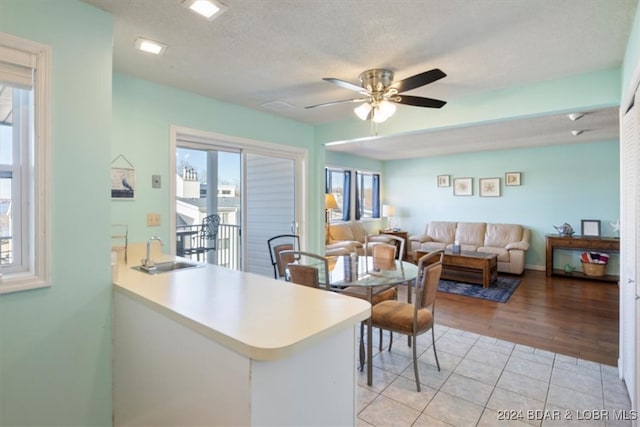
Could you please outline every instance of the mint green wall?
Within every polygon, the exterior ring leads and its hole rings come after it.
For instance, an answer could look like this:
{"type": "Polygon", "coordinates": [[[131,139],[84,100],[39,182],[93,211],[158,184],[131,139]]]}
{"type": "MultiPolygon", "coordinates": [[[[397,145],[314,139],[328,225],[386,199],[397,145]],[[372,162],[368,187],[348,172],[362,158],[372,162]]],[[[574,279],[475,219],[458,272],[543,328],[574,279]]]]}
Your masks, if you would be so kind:
{"type": "MultiPolygon", "coordinates": [[[[386,135],[444,127],[521,117],[533,116],[555,112],[587,111],[594,108],[616,106],[620,103],[621,70],[617,68],[607,70],[543,82],[526,86],[514,87],[482,93],[458,99],[448,99],[448,104],[441,109],[420,108],[400,106],[395,116],[390,120],[378,125],[378,134],[382,136],[386,135]]],[[[369,123],[355,118],[349,120],[317,126],[315,139],[319,142],[339,141],[365,137],[370,135],[369,123]]]]}
{"type": "Polygon", "coordinates": [[[61,425],[68,426],[111,425],[111,308],[109,182],[111,123],[112,17],[92,7],[74,0],[2,0],[0,8],[0,31],[52,46],[52,88],[51,191],[52,287],[43,289],[0,295],[0,425],[61,425]]]}
{"type": "Polygon", "coordinates": [[[136,168],[136,199],[132,201],[114,201],[111,208],[113,222],[129,224],[131,240],[137,242],[146,241],[151,235],[157,235],[169,242],[169,175],[169,135],[170,124],[216,133],[309,149],[309,193],[308,208],[310,213],[309,222],[309,241],[311,250],[320,250],[323,246],[323,170],[325,162],[324,148],[313,142],[313,127],[266,113],[222,102],[195,94],[155,84],[126,75],[115,73],[113,83],[113,131],[112,158],[122,153],[136,168]],[[146,227],[146,215],[149,211],[161,213],[162,227],[146,227]],[[151,189],[151,174],[160,174],[164,186],[160,189],[151,189]]]}
{"type": "Polygon", "coordinates": [[[422,234],[427,223],[435,220],[508,223],[522,224],[532,230],[531,247],[527,254],[526,265],[531,266],[545,266],[544,234],[556,232],[552,226],[568,222],[580,234],[580,219],[601,219],[603,235],[613,235],[610,223],[619,219],[619,150],[618,141],[496,151],[386,162],[383,169],[387,200],[396,207],[396,221],[412,234],[422,234]],[[436,177],[444,174],[453,177],[473,177],[473,196],[453,196],[451,187],[436,187],[436,177]],[[478,197],[478,178],[501,178],[501,197],[478,197]],[[513,171],[522,173],[522,186],[504,186],[504,173],[513,171]]]}

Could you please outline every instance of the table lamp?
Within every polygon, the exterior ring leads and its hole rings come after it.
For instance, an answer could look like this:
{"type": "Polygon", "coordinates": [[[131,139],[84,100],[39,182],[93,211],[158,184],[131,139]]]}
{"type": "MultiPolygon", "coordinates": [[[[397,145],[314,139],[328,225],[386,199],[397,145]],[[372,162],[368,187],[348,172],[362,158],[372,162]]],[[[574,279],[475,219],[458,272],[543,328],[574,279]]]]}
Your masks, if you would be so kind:
{"type": "Polygon", "coordinates": [[[382,216],[387,218],[387,229],[392,229],[392,218],[395,214],[395,210],[393,206],[388,204],[383,204],[382,209],[382,216]]]}
{"type": "Polygon", "coordinates": [[[330,211],[333,209],[337,209],[338,205],[334,195],[331,193],[325,193],[325,219],[327,227],[326,243],[328,243],[330,234],[330,211]]]}

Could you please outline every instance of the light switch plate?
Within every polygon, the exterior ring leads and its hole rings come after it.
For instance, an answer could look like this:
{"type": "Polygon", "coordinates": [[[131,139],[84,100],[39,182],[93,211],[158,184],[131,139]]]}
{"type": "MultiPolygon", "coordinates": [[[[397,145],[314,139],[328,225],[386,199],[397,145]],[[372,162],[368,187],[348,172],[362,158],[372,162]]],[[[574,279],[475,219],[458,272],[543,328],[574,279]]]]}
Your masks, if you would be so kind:
{"type": "Polygon", "coordinates": [[[152,175],[152,188],[161,188],[161,176],[159,175],[152,175]]]}

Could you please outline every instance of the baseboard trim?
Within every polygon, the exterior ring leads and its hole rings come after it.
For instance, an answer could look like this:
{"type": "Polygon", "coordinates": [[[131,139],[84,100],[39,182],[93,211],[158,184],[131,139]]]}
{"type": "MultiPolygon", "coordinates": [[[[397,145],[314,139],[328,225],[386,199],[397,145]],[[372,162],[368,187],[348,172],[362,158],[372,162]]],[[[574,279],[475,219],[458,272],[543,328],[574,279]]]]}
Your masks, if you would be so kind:
{"type": "Polygon", "coordinates": [[[546,271],[546,267],[542,265],[525,265],[525,269],[531,270],[542,271],[546,271]]]}

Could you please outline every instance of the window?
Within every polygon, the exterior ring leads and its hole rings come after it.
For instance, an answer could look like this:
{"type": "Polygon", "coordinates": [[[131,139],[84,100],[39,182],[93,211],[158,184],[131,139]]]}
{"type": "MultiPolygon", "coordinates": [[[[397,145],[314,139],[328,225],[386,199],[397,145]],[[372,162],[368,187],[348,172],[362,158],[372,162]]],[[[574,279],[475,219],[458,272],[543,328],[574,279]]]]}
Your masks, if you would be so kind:
{"type": "Polygon", "coordinates": [[[335,168],[325,168],[325,191],[334,195],[338,204],[342,208],[332,210],[331,215],[331,220],[340,220],[347,221],[351,219],[374,218],[380,218],[380,175],[376,173],[335,168]]]}
{"type": "Polygon", "coordinates": [[[369,218],[379,218],[379,174],[368,173],[358,171],[356,174],[356,219],[369,218]]]}
{"type": "Polygon", "coordinates": [[[330,220],[349,220],[349,214],[348,203],[349,197],[345,197],[345,186],[348,190],[350,179],[350,171],[348,171],[337,169],[325,169],[326,191],[324,192],[333,194],[339,207],[338,209],[332,209],[330,213],[330,220]],[[347,201],[347,207],[343,204],[347,201]]]}
{"type": "Polygon", "coordinates": [[[49,263],[50,255],[48,188],[49,154],[49,92],[50,48],[0,32],[0,267],[2,274],[0,278],[0,293],[50,286],[49,263]]]}

